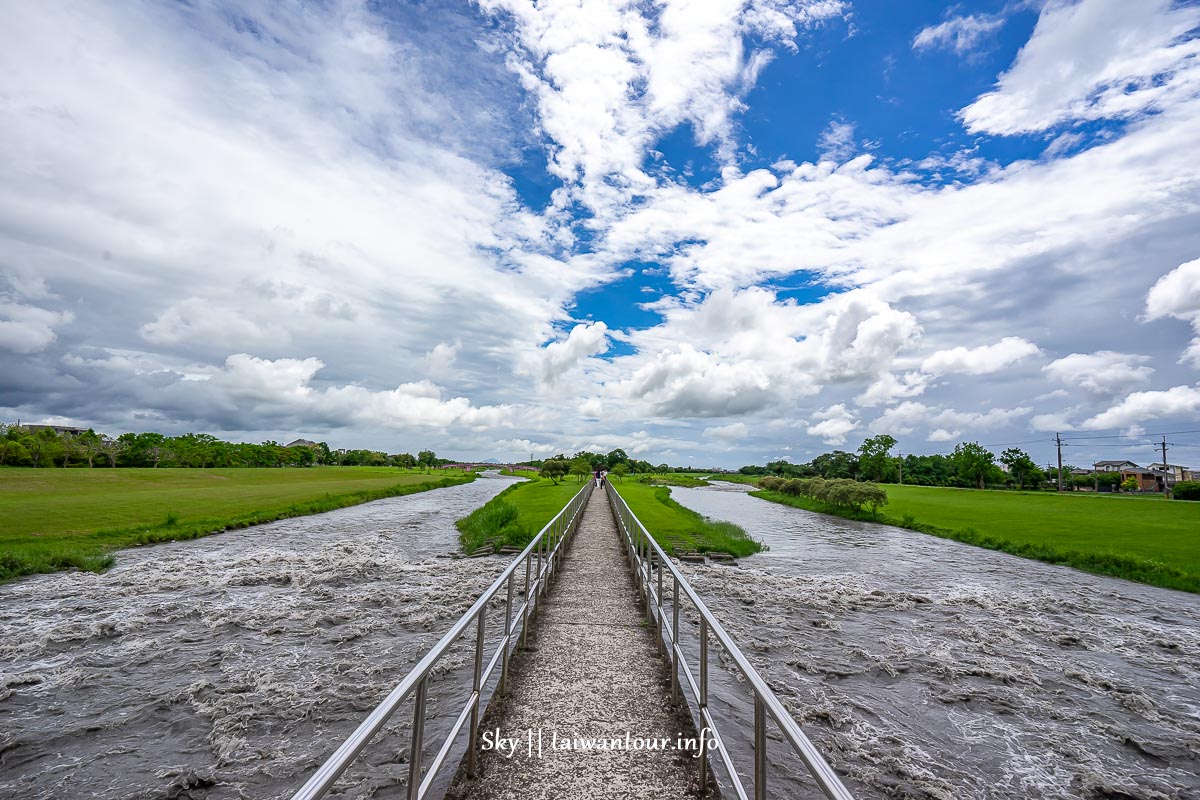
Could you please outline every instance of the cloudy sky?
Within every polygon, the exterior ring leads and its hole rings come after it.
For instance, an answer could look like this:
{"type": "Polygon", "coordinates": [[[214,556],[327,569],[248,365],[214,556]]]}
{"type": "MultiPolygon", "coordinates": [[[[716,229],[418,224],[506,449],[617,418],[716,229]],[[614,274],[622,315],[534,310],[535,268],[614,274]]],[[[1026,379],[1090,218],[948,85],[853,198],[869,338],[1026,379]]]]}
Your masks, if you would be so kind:
{"type": "Polygon", "coordinates": [[[1171,460],[1200,467],[1200,72],[1200,5],[1163,0],[982,0],[956,4],[878,0],[508,0],[388,2],[0,0],[0,420],[70,421],[104,430],[206,431],[234,440],[310,438],[395,452],[430,447],[449,457],[506,459],[620,446],[652,461],[732,466],[785,457],[796,461],[888,431],[906,452],[948,452],[958,440],[1020,444],[1044,464],[1055,432],[1069,434],[1068,462],[1120,457],[1150,463],[1149,434],[1172,431],[1171,460]]]}

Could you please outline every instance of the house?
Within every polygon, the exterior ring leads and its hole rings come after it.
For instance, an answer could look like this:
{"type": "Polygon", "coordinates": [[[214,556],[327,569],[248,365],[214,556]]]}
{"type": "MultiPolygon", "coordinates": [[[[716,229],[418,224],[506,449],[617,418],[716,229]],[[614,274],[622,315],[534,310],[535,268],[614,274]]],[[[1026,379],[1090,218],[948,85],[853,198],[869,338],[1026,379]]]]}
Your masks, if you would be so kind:
{"type": "Polygon", "coordinates": [[[1159,470],[1137,467],[1137,468],[1121,470],[1122,481],[1133,478],[1138,482],[1137,491],[1150,492],[1163,492],[1168,483],[1173,484],[1174,480],[1168,480],[1170,477],[1169,473],[1159,470]]]}
{"type": "Polygon", "coordinates": [[[283,446],[286,448],[302,447],[315,448],[319,448],[319,443],[300,438],[283,446]]]}
{"type": "Polygon", "coordinates": [[[60,435],[68,434],[78,436],[85,433],[90,429],[70,426],[38,424],[22,424],[18,422],[18,426],[33,433],[43,430],[49,429],[60,435]]]}
{"type": "Polygon", "coordinates": [[[1126,460],[1107,460],[1095,462],[1093,466],[1096,472],[1123,472],[1128,469],[1132,470],[1141,468],[1136,463],[1126,460]]]}
{"type": "Polygon", "coordinates": [[[1151,463],[1148,468],[1155,470],[1162,471],[1168,474],[1168,481],[1170,484],[1190,479],[1187,477],[1195,472],[1183,466],[1168,464],[1164,466],[1162,463],[1151,463]]]}

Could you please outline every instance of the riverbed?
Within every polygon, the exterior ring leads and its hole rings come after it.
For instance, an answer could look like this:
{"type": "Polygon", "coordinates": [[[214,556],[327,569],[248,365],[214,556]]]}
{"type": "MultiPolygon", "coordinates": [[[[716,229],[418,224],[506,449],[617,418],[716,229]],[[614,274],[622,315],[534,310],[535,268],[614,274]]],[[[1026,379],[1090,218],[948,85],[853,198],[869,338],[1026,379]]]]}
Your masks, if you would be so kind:
{"type": "MultiPolygon", "coordinates": [[[[737,522],[771,548],[730,566],[683,566],[690,581],[809,735],[843,775],[857,798],[935,798],[939,800],[1053,798],[1120,798],[1188,800],[1200,797],[1200,597],[1044,564],[888,526],[843,520],[749,497],[746,488],[726,483],[698,489],[673,489],[673,498],[704,515],[737,522]]],[[[727,673],[719,691],[722,714],[738,723],[725,738],[746,759],[752,710],[748,693],[727,673]]],[[[819,797],[778,744],[772,746],[774,797],[819,797]]]]}

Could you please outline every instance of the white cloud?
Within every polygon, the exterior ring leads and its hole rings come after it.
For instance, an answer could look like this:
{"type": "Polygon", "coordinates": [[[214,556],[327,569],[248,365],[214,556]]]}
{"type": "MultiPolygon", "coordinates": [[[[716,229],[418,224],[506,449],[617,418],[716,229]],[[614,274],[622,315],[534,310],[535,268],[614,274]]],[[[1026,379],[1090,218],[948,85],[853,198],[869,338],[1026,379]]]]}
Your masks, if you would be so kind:
{"type": "Polygon", "coordinates": [[[705,438],[714,438],[732,442],[738,441],[747,437],[749,433],[749,427],[743,422],[737,422],[722,426],[710,427],[704,429],[703,434],[705,438]]]}
{"type": "Polygon", "coordinates": [[[609,346],[607,325],[603,322],[576,324],[565,339],[554,341],[530,355],[531,371],[546,385],[553,386],[566,374],[586,359],[602,354],[607,351],[609,346]]]}
{"type": "Polygon", "coordinates": [[[910,435],[921,425],[928,425],[932,430],[928,437],[932,441],[945,441],[961,437],[972,438],[982,432],[1006,425],[1030,413],[1030,407],[1018,407],[1010,409],[994,408],[984,412],[964,412],[946,408],[930,407],[917,401],[908,401],[885,411],[868,426],[872,433],[887,433],[897,436],[910,435]]]}
{"type": "Polygon", "coordinates": [[[54,311],[36,306],[18,302],[0,295],[0,348],[19,354],[29,354],[40,353],[57,340],[56,328],[72,321],[75,317],[70,311],[54,311]]]}
{"type": "Polygon", "coordinates": [[[835,117],[822,132],[818,140],[818,146],[821,159],[842,162],[847,160],[854,155],[858,148],[858,144],[855,140],[855,124],[840,118],[835,117]]]}
{"type": "Polygon", "coordinates": [[[913,50],[945,49],[951,50],[959,55],[964,55],[976,49],[985,38],[1004,24],[1003,18],[998,15],[968,15],[951,17],[937,25],[925,27],[914,37],[912,44],[913,50]]]}
{"type": "Polygon", "coordinates": [[[1148,293],[1146,300],[1146,315],[1151,320],[1169,316],[1191,322],[1196,335],[1180,358],[1180,363],[1188,363],[1200,369],[1200,258],[1182,264],[1158,280],[1148,293]]]}
{"type": "Polygon", "coordinates": [[[910,370],[898,379],[894,373],[888,372],[882,373],[864,392],[855,398],[855,402],[862,407],[872,407],[888,404],[899,399],[921,395],[927,387],[931,379],[930,375],[910,370]]]}
{"type": "Polygon", "coordinates": [[[962,110],[961,116],[969,132],[1007,135],[1044,130],[1063,122],[1132,115],[1194,94],[1200,86],[1200,39],[1186,37],[1200,22],[1200,9],[1190,5],[1178,5],[1169,0],[1079,0],[1052,0],[1046,4],[1031,38],[1020,52],[1013,66],[1000,77],[995,90],[983,95],[962,110]]]}
{"type": "Polygon", "coordinates": [[[852,412],[848,411],[844,404],[836,404],[825,409],[819,410],[812,414],[812,418],[818,421],[808,426],[806,431],[810,436],[819,436],[826,445],[843,445],[846,441],[847,435],[858,427],[858,421],[854,416],[852,412]]]}
{"type": "Polygon", "coordinates": [[[1001,371],[1022,360],[1041,353],[1040,349],[1030,341],[1019,337],[1005,337],[995,344],[969,348],[960,346],[952,349],[937,351],[922,362],[922,370],[933,375],[956,373],[972,375],[981,375],[1001,371]]]}
{"type": "Polygon", "coordinates": [[[886,410],[868,426],[870,431],[875,434],[887,433],[896,436],[902,436],[910,434],[920,425],[928,421],[930,409],[922,403],[914,401],[907,401],[897,406],[886,410]]]}
{"type": "Polygon", "coordinates": [[[1052,379],[1070,386],[1081,388],[1095,395],[1110,396],[1123,393],[1138,385],[1148,382],[1156,370],[1146,365],[1150,358],[1144,355],[1128,354],[1110,351],[1098,351],[1090,354],[1074,353],[1056,360],[1043,367],[1043,371],[1052,379]]]}
{"type": "Polygon", "coordinates": [[[1131,394],[1110,408],[1084,421],[1080,427],[1091,430],[1102,430],[1130,427],[1172,416],[1193,418],[1200,413],[1200,385],[1194,386],[1179,385],[1163,391],[1144,391],[1131,394]]]}

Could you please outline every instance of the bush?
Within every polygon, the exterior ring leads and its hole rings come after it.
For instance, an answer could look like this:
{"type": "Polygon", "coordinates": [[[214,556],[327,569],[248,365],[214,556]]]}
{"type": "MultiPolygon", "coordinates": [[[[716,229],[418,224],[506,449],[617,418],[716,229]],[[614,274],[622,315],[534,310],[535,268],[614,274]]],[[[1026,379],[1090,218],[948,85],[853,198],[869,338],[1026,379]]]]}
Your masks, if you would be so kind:
{"type": "Polygon", "coordinates": [[[1200,482],[1194,481],[1177,482],[1173,490],[1173,498],[1181,500],[1200,500],[1200,482]]]}
{"type": "Polygon", "coordinates": [[[860,511],[865,508],[873,515],[888,502],[886,491],[875,483],[862,483],[846,478],[829,479],[815,477],[786,479],[776,478],[763,478],[759,483],[760,487],[787,495],[809,497],[836,507],[860,511]]]}

